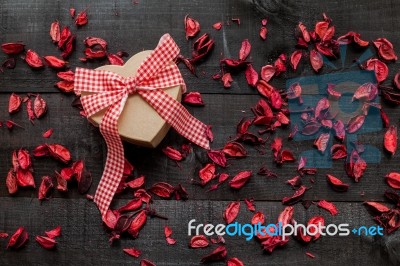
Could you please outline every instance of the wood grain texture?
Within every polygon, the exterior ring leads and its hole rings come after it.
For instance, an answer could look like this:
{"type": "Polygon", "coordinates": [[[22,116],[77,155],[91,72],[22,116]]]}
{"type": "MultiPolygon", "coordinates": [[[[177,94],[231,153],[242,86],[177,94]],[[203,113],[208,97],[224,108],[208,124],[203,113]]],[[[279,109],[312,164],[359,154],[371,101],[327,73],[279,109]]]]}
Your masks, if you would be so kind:
{"type": "MultiPolygon", "coordinates": [[[[187,247],[190,240],[187,230],[187,223],[192,219],[197,219],[194,224],[205,223],[223,223],[222,213],[228,202],[222,201],[155,201],[154,206],[158,212],[169,217],[168,221],[153,219],[149,219],[137,239],[133,240],[129,236],[125,236],[110,247],[104,230],[99,221],[99,214],[92,203],[82,199],[54,199],[41,204],[36,200],[25,199],[3,198],[0,202],[0,207],[5,215],[0,221],[5,231],[13,231],[20,225],[24,225],[30,235],[30,240],[26,247],[19,251],[7,251],[0,248],[0,264],[5,265],[92,265],[96,264],[117,265],[139,265],[139,260],[122,253],[122,248],[134,247],[142,251],[140,258],[148,258],[158,265],[199,265],[201,257],[211,252],[216,245],[203,249],[194,250],[187,247]],[[38,235],[58,225],[62,225],[62,236],[57,239],[58,243],[56,251],[43,250],[34,240],[34,236],[38,235]],[[177,241],[176,246],[168,246],[165,240],[163,231],[164,225],[170,226],[173,231],[172,235],[177,241]]],[[[225,236],[229,257],[238,257],[247,265],[381,265],[390,263],[388,256],[380,246],[383,239],[371,237],[351,235],[347,237],[329,237],[321,238],[317,242],[304,245],[291,238],[286,248],[276,250],[270,255],[264,252],[257,241],[253,240],[247,241],[241,237],[233,237],[225,236]],[[317,257],[313,260],[305,255],[306,250],[312,253],[317,257]]],[[[294,217],[298,222],[305,222],[314,215],[319,214],[325,216],[326,224],[333,223],[348,223],[352,226],[357,227],[361,225],[374,225],[369,215],[360,203],[337,203],[340,215],[333,217],[325,211],[313,206],[307,211],[300,205],[296,205],[294,217]]],[[[256,209],[265,213],[267,222],[275,223],[277,217],[283,208],[280,203],[264,202],[256,202],[256,209]]],[[[248,222],[253,214],[242,204],[238,221],[244,223],[248,222]]],[[[6,241],[0,239],[1,246],[5,246],[6,241]]],[[[223,263],[216,263],[212,265],[226,265],[223,263]]]]}
{"type": "MultiPolygon", "coordinates": [[[[170,144],[178,148],[185,140],[171,130],[158,149],[148,149],[125,144],[126,157],[136,166],[135,174],[145,174],[147,188],[160,181],[184,185],[189,192],[189,201],[181,202],[156,199],[154,205],[158,212],[169,217],[168,222],[151,219],[135,241],[126,236],[114,246],[110,247],[96,207],[77,192],[77,188],[72,185],[66,194],[54,192],[51,199],[40,204],[37,198],[37,190],[23,189],[10,198],[4,185],[4,178],[11,165],[11,152],[22,147],[32,151],[37,145],[45,142],[63,144],[71,150],[73,160],[83,159],[95,178],[90,193],[94,194],[102,172],[106,154],[106,148],[99,131],[88,123],[71,104],[74,97],[61,94],[53,85],[57,82],[56,71],[50,69],[32,70],[17,56],[17,68],[0,73],[0,121],[11,119],[24,127],[10,131],[0,127],[0,231],[11,233],[19,226],[25,226],[30,234],[30,241],[26,248],[16,252],[5,250],[6,240],[0,238],[0,265],[138,265],[140,261],[123,254],[122,248],[135,246],[143,252],[142,258],[147,258],[161,265],[198,265],[201,257],[213,249],[194,250],[188,249],[187,222],[192,219],[205,223],[223,223],[222,212],[230,201],[254,197],[257,210],[265,212],[268,222],[274,222],[282,209],[281,198],[294,192],[284,181],[296,175],[297,163],[288,163],[276,168],[269,146],[273,137],[282,137],[286,148],[290,149],[297,155],[312,148],[313,141],[287,141],[289,129],[279,130],[268,138],[263,155],[254,147],[246,145],[249,157],[239,160],[229,160],[229,168],[217,170],[233,175],[246,168],[255,172],[263,165],[278,173],[278,179],[254,175],[246,186],[238,191],[232,191],[227,184],[212,192],[193,184],[192,180],[198,180],[198,171],[208,159],[204,151],[197,148],[179,166],[163,155],[160,148],[170,144]],[[27,92],[40,92],[49,105],[49,113],[33,125],[28,121],[25,107],[17,114],[9,115],[7,111],[8,97],[12,91],[23,95],[27,92]],[[63,234],[55,251],[44,250],[35,243],[34,236],[58,225],[62,226],[63,234]],[[164,224],[171,226],[178,242],[176,246],[167,246],[163,233],[164,224]],[[55,128],[51,139],[43,139],[40,135],[49,128],[55,128]]],[[[203,33],[209,32],[216,42],[214,50],[206,60],[197,65],[197,77],[193,76],[183,65],[179,66],[190,91],[201,91],[206,107],[188,107],[189,111],[205,123],[212,125],[215,138],[211,148],[219,149],[235,135],[236,125],[242,117],[252,117],[250,109],[260,98],[256,90],[248,86],[243,72],[233,73],[234,81],[230,89],[224,89],[220,82],[212,80],[211,76],[220,71],[219,60],[225,57],[237,58],[241,41],[246,38],[252,43],[252,51],[249,59],[258,72],[263,65],[272,63],[281,53],[289,54],[295,50],[294,28],[300,20],[311,30],[324,11],[333,19],[337,36],[352,30],[361,33],[362,38],[368,40],[385,37],[391,41],[399,55],[400,40],[398,36],[400,2],[395,0],[375,1],[288,1],[237,0],[209,1],[189,0],[173,1],[115,1],[44,1],[2,0],[0,7],[0,43],[22,41],[41,55],[60,55],[60,51],[52,43],[48,33],[51,22],[57,19],[63,25],[69,26],[77,38],[76,49],[69,59],[69,68],[73,69],[78,66],[93,68],[106,64],[106,60],[83,63],[79,61],[84,47],[83,40],[90,35],[108,40],[110,53],[124,50],[131,54],[155,47],[161,35],[169,31],[180,47],[182,55],[191,56],[193,40],[186,41],[183,29],[183,17],[189,14],[200,22],[203,33]],[[77,30],[68,12],[72,5],[78,11],[88,8],[89,24],[77,30]],[[263,17],[268,19],[268,38],[263,42],[258,35],[263,17]],[[230,23],[216,32],[211,25],[219,21],[230,23]],[[240,27],[230,18],[241,18],[240,27]]],[[[238,257],[247,265],[398,265],[400,261],[393,256],[400,245],[397,232],[390,236],[380,237],[326,237],[308,245],[303,245],[292,239],[284,249],[277,250],[271,255],[264,253],[256,241],[246,241],[239,237],[226,237],[229,257],[238,257]],[[305,255],[306,250],[317,256],[313,260],[305,255]]],[[[333,162],[332,169],[319,169],[317,175],[303,177],[304,184],[313,188],[306,192],[304,199],[335,201],[340,213],[334,217],[313,205],[308,211],[296,204],[295,219],[299,222],[305,222],[314,214],[323,214],[328,223],[348,223],[352,226],[373,225],[373,221],[361,203],[366,200],[383,200],[382,194],[388,187],[382,178],[390,170],[400,171],[398,165],[399,153],[391,157],[382,151],[383,130],[358,136],[358,140],[378,148],[382,155],[381,164],[369,164],[366,172],[359,183],[355,183],[345,175],[342,161],[333,162]],[[351,184],[347,193],[335,193],[326,183],[325,176],[328,172],[351,184]]],[[[48,158],[34,158],[33,162],[36,185],[43,175],[52,175],[64,165],[48,158]]],[[[316,76],[304,57],[296,73],[290,70],[271,81],[276,88],[284,89],[287,78],[316,76]]],[[[344,66],[334,69],[325,65],[320,74],[343,73],[357,69],[349,67],[364,51],[349,47],[344,66]]],[[[392,124],[396,124],[400,115],[400,108],[384,104],[383,108],[389,116],[392,124]]],[[[112,206],[119,206],[132,197],[132,191],[128,190],[117,197],[112,206]]],[[[248,222],[252,214],[242,205],[238,221],[248,222]]],[[[389,64],[390,71],[387,85],[400,66],[398,62],[389,64]]],[[[4,53],[0,53],[0,63],[8,57],[4,53]]],[[[334,65],[341,66],[340,59],[331,61],[334,65]]],[[[315,94],[305,89],[304,95],[315,94]]]]}

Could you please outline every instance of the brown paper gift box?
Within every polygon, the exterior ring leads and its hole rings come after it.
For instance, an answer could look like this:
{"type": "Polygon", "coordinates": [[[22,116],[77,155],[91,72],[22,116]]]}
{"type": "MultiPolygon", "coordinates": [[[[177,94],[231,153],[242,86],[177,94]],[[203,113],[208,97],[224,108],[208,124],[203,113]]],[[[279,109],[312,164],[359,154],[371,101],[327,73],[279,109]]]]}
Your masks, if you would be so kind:
{"type": "MultiPolygon", "coordinates": [[[[141,146],[154,148],[160,143],[167,133],[170,127],[146,101],[142,99],[140,95],[134,94],[129,96],[118,121],[118,127],[119,133],[123,140],[141,146]]],[[[125,77],[134,76],[140,65],[152,51],[148,50],[136,54],[129,59],[123,66],[107,65],[98,68],[95,70],[105,70],[113,72],[125,77]]],[[[182,92],[181,85],[169,88],[165,88],[164,91],[176,100],[181,101],[182,92]]],[[[88,118],[96,127],[100,122],[106,110],[105,109],[88,118]]],[[[88,93],[82,93],[82,95],[86,95],[88,93]]]]}

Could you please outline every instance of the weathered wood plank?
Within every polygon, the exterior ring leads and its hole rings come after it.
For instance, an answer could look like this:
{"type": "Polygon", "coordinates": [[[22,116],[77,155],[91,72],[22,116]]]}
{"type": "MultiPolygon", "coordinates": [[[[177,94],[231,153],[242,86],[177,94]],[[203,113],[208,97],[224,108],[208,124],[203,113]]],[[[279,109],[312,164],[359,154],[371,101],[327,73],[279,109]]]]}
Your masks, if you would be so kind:
{"type": "MultiPolygon", "coordinates": [[[[292,189],[283,183],[296,175],[297,163],[285,163],[281,168],[275,165],[269,146],[273,138],[278,136],[283,138],[285,148],[292,150],[297,158],[302,151],[313,150],[313,140],[301,141],[287,141],[288,130],[279,130],[265,143],[265,154],[261,154],[257,149],[249,145],[245,145],[249,153],[247,158],[236,160],[229,160],[229,167],[225,169],[219,169],[218,173],[226,172],[233,176],[240,171],[247,169],[256,173],[261,166],[265,165],[270,169],[278,174],[279,178],[270,178],[254,175],[249,183],[239,191],[232,191],[227,184],[222,185],[217,191],[207,193],[198,186],[191,184],[191,179],[198,180],[198,171],[208,160],[205,151],[198,148],[183,161],[179,163],[181,167],[169,159],[161,152],[161,148],[167,145],[178,147],[180,143],[185,142],[183,138],[171,130],[167,137],[157,149],[142,148],[126,143],[126,154],[129,159],[136,167],[138,174],[144,174],[147,178],[147,186],[159,181],[166,181],[176,185],[180,183],[188,189],[191,199],[224,199],[252,197],[258,200],[279,200],[292,193],[292,189]]],[[[71,149],[73,160],[83,159],[94,176],[94,184],[91,191],[94,192],[102,172],[104,161],[104,143],[98,130],[87,122],[71,104],[73,97],[57,94],[42,94],[43,98],[48,101],[49,109],[47,115],[43,118],[35,121],[35,125],[31,124],[27,118],[25,107],[18,113],[10,116],[7,114],[8,94],[2,94],[0,101],[0,106],[2,121],[10,117],[25,129],[15,128],[11,132],[4,128],[0,129],[0,136],[2,140],[0,176],[5,177],[8,170],[11,166],[11,157],[12,151],[23,147],[31,151],[38,145],[44,143],[59,143],[71,149]],[[50,127],[54,128],[54,135],[49,139],[42,138],[42,133],[50,127]]],[[[390,171],[394,171],[398,169],[394,163],[400,155],[396,154],[391,157],[382,151],[382,145],[384,130],[365,134],[358,137],[361,143],[372,145],[380,150],[382,159],[380,164],[369,164],[365,174],[359,183],[355,183],[344,173],[343,160],[333,162],[332,169],[319,169],[316,176],[303,176],[304,184],[314,187],[306,193],[306,198],[345,201],[381,200],[383,191],[388,188],[384,181],[384,176],[390,171]],[[349,191],[345,193],[334,192],[327,184],[325,178],[326,173],[332,174],[351,184],[349,191]],[[310,177],[314,179],[315,183],[308,182],[310,177]]],[[[221,148],[230,138],[235,136],[236,124],[244,116],[252,117],[249,110],[258,100],[258,96],[253,95],[205,95],[204,99],[206,103],[206,107],[188,107],[192,113],[207,124],[213,125],[215,140],[212,145],[213,149],[221,148]]],[[[62,169],[63,165],[49,158],[33,158],[36,183],[39,184],[42,175],[54,175],[54,171],[62,169]]],[[[397,107],[388,112],[391,121],[396,121],[400,114],[397,107]]],[[[17,197],[31,197],[33,192],[29,189],[18,192],[17,197]]],[[[0,187],[0,196],[8,195],[4,182],[0,187]]],[[[74,188],[67,195],[72,198],[80,197],[74,188]]],[[[131,193],[127,192],[120,197],[131,197],[131,193]]],[[[64,196],[54,192],[55,197],[64,196]]]]}
{"type": "MultiPolygon", "coordinates": [[[[199,78],[195,78],[182,65],[182,72],[189,88],[206,93],[233,94],[253,94],[257,92],[248,86],[243,73],[234,75],[235,81],[231,89],[225,90],[219,82],[211,80],[211,75],[219,71],[219,62],[222,53],[224,57],[236,57],[242,40],[248,38],[252,44],[251,60],[258,71],[262,66],[275,60],[280,53],[290,54],[294,50],[295,40],[293,36],[296,24],[301,20],[311,29],[324,11],[333,19],[338,36],[352,30],[362,33],[362,37],[368,40],[385,37],[392,41],[395,47],[400,47],[396,26],[400,24],[400,18],[392,11],[399,8],[399,3],[395,1],[382,1],[377,9],[376,4],[372,2],[347,1],[333,2],[317,5],[312,1],[273,3],[266,2],[255,6],[248,1],[222,1],[217,3],[200,1],[180,1],[178,6],[172,1],[159,1],[155,4],[144,2],[135,5],[130,1],[121,2],[91,1],[86,4],[76,4],[66,1],[38,1],[30,3],[10,1],[2,1],[1,14],[0,42],[24,41],[28,48],[32,48],[42,55],[59,54],[58,50],[51,42],[48,33],[51,22],[57,19],[64,25],[70,26],[77,37],[77,48],[69,60],[71,69],[77,66],[95,67],[105,64],[105,60],[98,62],[83,64],[77,59],[83,55],[83,39],[89,36],[96,36],[104,38],[109,42],[109,52],[115,52],[122,49],[132,54],[145,49],[153,49],[162,33],[169,32],[175,38],[184,55],[189,56],[192,49],[192,41],[185,41],[182,20],[188,12],[202,24],[202,32],[208,32],[215,38],[216,46],[210,57],[198,67],[199,78]],[[88,7],[89,24],[79,29],[74,26],[67,9],[74,5],[78,11],[88,7]],[[268,41],[262,41],[258,35],[261,18],[268,17],[268,41]],[[224,26],[221,31],[216,31],[210,26],[217,21],[230,21],[230,26],[224,26]],[[229,20],[233,17],[241,18],[240,27],[229,20]],[[261,10],[255,7],[262,6],[261,10]]],[[[49,92],[58,91],[53,86],[57,79],[54,71],[47,69],[33,71],[20,59],[15,70],[7,70],[0,78],[1,91],[44,91],[49,92]]],[[[285,88],[285,78],[314,75],[307,61],[303,60],[297,72],[293,74],[291,70],[275,79],[272,83],[279,88],[285,88]]],[[[360,56],[360,52],[349,51],[346,62],[351,65],[353,60],[360,56]]],[[[331,67],[325,67],[320,74],[334,72],[331,67]]],[[[398,63],[391,67],[391,78],[398,67],[398,63]]],[[[0,59],[5,59],[6,55],[1,55],[0,59]]]]}
{"type": "MultiPolygon", "coordinates": [[[[11,251],[0,248],[0,261],[2,265],[55,265],[91,265],[96,264],[119,265],[138,265],[140,261],[123,254],[122,248],[133,247],[140,249],[143,255],[139,258],[147,258],[153,261],[158,265],[198,265],[201,257],[210,252],[212,247],[201,250],[192,250],[187,247],[189,240],[187,224],[192,219],[197,219],[195,224],[204,223],[210,223],[214,224],[223,223],[222,213],[228,202],[220,201],[216,202],[198,201],[179,202],[175,201],[155,201],[154,206],[160,214],[164,214],[170,217],[168,221],[150,219],[135,241],[125,236],[113,246],[109,246],[106,233],[100,223],[100,217],[94,204],[83,199],[56,199],[40,204],[36,200],[8,198],[2,198],[0,205],[2,212],[0,219],[0,230],[11,233],[19,226],[25,226],[30,235],[30,240],[26,247],[19,251],[11,251]],[[60,224],[62,228],[62,236],[57,239],[58,245],[56,251],[48,251],[43,249],[35,242],[34,237],[60,224]],[[163,230],[164,225],[170,226],[173,230],[173,236],[177,241],[176,246],[168,246],[165,241],[163,230]]],[[[225,236],[226,244],[228,251],[228,257],[238,257],[247,265],[339,265],[389,265],[390,258],[383,248],[386,238],[364,236],[360,237],[352,235],[346,237],[335,236],[331,237],[324,237],[314,243],[303,245],[291,238],[286,248],[276,250],[270,255],[264,253],[256,240],[247,241],[242,237],[235,237],[225,236]],[[306,250],[312,253],[317,257],[313,260],[305,255],[306,250]]],[[[370,216],[360,203],[337,203],[340,215],[333,217],[325,211],[313,206],[307,211],[300,205],[296,205],[294,216],[298,223],[305,223],[312,215],[320,214],[324,216],[327,224],[349,223],[351,227],[374,225],[370,216]]],[[[256,202],[256,209],[265,213],[267,223],[275,223],[278,215],[284,207],[279,203],[256,202]]],[[[252,215],[243,204],[237,220],[242,223],[247,223],[252,215]]],[[[6,246],[6,240],[2,239],[1,247],[6,246]]],[[[214,265],[224,265],[222,262],[214,265]]],[[[391,243],[396,246],[396,241],[391,243]]]]}

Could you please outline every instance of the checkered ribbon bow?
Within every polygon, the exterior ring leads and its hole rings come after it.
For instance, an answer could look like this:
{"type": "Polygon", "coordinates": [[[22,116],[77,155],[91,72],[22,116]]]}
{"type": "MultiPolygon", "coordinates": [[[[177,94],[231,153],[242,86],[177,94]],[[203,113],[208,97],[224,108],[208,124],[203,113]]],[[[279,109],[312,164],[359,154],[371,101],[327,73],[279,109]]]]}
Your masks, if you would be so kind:
{"type": "Polygon", "coordinates": [[[124,148],[118,132],[118,120],[129,94],[137,93],[169,124],[180,134],[192,142],[204,148],[209,150],[209,142],[206,135],[207,126],[192,116],[180,103],[163,91],[162,89],[179,85],[185,92],[185,84],[177,66],[171,63],[179,53],[179,49],[177,45],[169,34],[164,34],[160,40],[157,46],[140,66],[135,77],[126,78],[110,71],[76,68],[74,85],[76,92],[87,92],[92,93],[81,97],[82,106],[89,117],[104,109],[107,109],[99,125],[100,131],[106,141],[108,152],[104,171],[96,192],[94,200],[103,216],[105,215],[122,178],[124,166],[124,148]]]}

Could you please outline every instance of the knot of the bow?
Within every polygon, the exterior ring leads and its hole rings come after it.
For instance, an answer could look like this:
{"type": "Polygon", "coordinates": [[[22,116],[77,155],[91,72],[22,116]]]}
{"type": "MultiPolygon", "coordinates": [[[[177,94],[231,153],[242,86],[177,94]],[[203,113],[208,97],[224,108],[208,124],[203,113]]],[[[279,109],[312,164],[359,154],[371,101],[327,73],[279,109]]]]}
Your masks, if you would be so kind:
{"type": "Polygon", "coordinates": [[[135,77],[128,77],[124,79],[125,90],[126,89],[128,93],[128,94],[132,94],[135,93],[137,88],[136,79],[135,77]]]}

